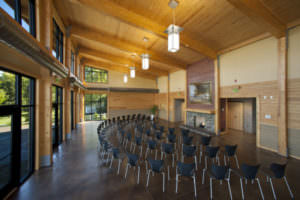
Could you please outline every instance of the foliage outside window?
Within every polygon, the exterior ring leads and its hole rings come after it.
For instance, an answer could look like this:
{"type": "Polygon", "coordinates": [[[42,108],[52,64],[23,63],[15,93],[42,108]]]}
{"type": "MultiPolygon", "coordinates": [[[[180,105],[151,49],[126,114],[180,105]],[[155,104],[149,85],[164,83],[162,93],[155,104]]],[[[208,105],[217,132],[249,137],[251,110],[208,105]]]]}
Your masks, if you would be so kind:
{"type": "Polygon", "coordinates": [[[63,33],[59,27],[54,19],[53,20],[53,45],[52,52],[53,56],[57,58],[62,64],[63,62],[63,47],[64,43],[63,41],[64,37],[63,33]]]}
{"type": "Polygon", "coordinates": [[[102,120],[106,119],[107,107],[107,95],[105,94],[86,94],[85,97],[84,101],[85,103],[85,119],[86,121],[91,120],[102,120]]]}
{"type": "Polygon", "coordinates": [[[97,69],[89,66],[85,66],[85,80],[86,82],[95,83],[107,83],[108,81],[108,72],[105,70],[101,69],[97,69]]]}
{"type": "Polygon", "coordinates": [[[0,8],[1,8],[9,15],[19,23],[26,31],[30,33],[35,37],[36,33],[35,26],[36,28],[35,11],[35,0],[0,0],[0,8]]]}

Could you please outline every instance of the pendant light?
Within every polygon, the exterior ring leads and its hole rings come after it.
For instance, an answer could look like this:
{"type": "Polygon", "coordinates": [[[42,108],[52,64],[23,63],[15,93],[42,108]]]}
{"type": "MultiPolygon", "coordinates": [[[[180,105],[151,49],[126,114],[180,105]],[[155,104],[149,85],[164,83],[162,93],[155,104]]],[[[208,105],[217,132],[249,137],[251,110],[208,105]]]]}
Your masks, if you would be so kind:
{"type": "MultiPolygon", "coordinates": [[[[142,62],[142,69],[144,70],[148,70],[150,66],[150,55],[146,53],[142,53],[144,54],[141,54],[142,62]]],[[[146,37],[143,38],[144,42],[148,42],[149,39],[146,37]]],[[[147,49],[147,45],[146,48],[144,49],[147,49]]]]}
{"type": "Polygon", "coordinates": [[[124,80],[123,78],[125,84],[126,83],[128,82],[128,77],[126,73],[124,76],[124,80]]]}
{"type": "Polygon", "coordinates": [[[131,78],[135,78],[135,67],[130,67],[130,76],[131,78]]]}
{"type": "Polygon", "coordinates": [[[178,51],[180,48],[180,32],[184,29],[176,25],[175,24],[175,10],[179,3],[175,0],[170,0],[169,4],[168,4],[171,9],[172,7],[173,17],[173,24],[169,25],[169,26],[165,32],[166,33],[168,34],[168,51],[173,53],[178,51]]]}

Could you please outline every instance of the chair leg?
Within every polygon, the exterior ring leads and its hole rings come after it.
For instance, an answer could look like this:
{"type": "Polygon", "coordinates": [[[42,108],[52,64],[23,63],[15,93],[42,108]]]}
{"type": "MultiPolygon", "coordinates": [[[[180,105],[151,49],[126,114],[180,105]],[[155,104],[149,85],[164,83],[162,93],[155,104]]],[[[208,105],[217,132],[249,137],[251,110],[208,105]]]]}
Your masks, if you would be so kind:
{"type": "Polygon", "coordinates": [[[203,169],[202,180],[202,184],[204,184],[205,180],[205,174],[206,168],[203,169]]]}
{"type": "Polygon", "coordinates": [[[111,157],[110,167],[109,168],[113,167],[112,166],[113,160],[113,154],[111,157]]]}
{"type": "Polygon", "coordinates": [[[205,169],[207,169],[207,157],[205,155],[205,169]]]}
{"type": "Polygon", "coordinates": [[[161,161],[163,158],[163,152],[161,152],[161,161]]]}
{"type": "Polygon", "coordinates": [[[270,183],[273,195],[274,199],[277,200],[276,194],[274,189],[272,180],[273,179],[269,178],[270,183]]]}
{"type": "Polygon", "coordinates": [[[165,173],[164,172],[162,173],[163,177],[163,192],[165,192],[165,173]]]}
{"type": "Polygon", "coordinates": [[[235,157],[235,161],[236,161],[237,168],[240,168],[239,165],[238,159],[236,154],[234,157],[235,157]]]}
{"type": "Polygon", "coordinates": [[[200,147],[200,151],[199,160],[200,165],[202,160],[202,155],[203,147],[201,143],[200,147]]]}
{"type": "Polygon", "coordinates": [[[120,171],[121,159],[119,159],[118,167],[118,171],[117,173],[119,176],[120,171]]]}
{"type": "Polygon", "coordinates": [[[135,143],[133,146],[133,151],[131,152],[135,153],[136,145],[135,143]]]}
{"type": "Polygon", "coordinates": [[[180,175],[176,174],[176,188],[175,192],[178,193],[178,176],[180,175]]]}
{"type": "Polygon", "coordinates": [[[226,157],[225,153],[224,155],[224,162],[225,166],[227,166],[226,157]]]}
{"type": "Polygon", "coordinates": [[[141,144],[140,151],[140,157],[142,157],[143,147],[141,144]]]}
{"type": "Polygon", "coordinates": [[[230,199],[232,200],[232,193],[230,183],[230,179],[227,179],[228,187],[229,192],[230,196],[230,199]]]}
{"type": "Polygon", "coordinates": [[[157,158],[157,152],[158,152],[156,148],[155,155],[155,161],[157,158]]]}
{"type": "Polygon", "coordinates": [[[288,183],[286,176],[284,176],[284,180],[286,184],[290,194],[291,198],[294,199],[294,196],[288,183]]]}
{"type": "Polygon", "coordinates": [[[197,171],[198,170],[197,163],[197,156],[195,154],[194,158],[195,162],[195,170],[197,171]]]}
{"type": "Polygon", "coordinates": [[[169,164],[167,169],[168,171],[168,181],[170,181],[170,174],[169,170],[170,172],[169,168],[169,164]]]}
{"type": "Polygon", "coordinates": [[[240,178],[240,184],[241,188],[242,200],[244,200],[244,195],[243,182],[242,178],[240,178]]]}
{"type": "Polygon", "coordinates": [[[258,184],[259,189],[261,194],[262,200],[264,200],[264,195],[261,187],[260,182],[258,178],[256,178],[256,180],[258,184]]]}
{"type": "Polygon", "coordinates": [[[174,167],[174,158],[175,156],[173,152],[172,157],[172,167],[174,167]]]}
{"type": "Polygon", "coordinates": [[[194,189],[195,197],[197,197],[197,193],[196,182],[196,178],[194,174],[193,179],[194,185],[194,189]]]}
{"type": "Polygon", "coordinates": [[[125,179],[126,179],[128,171],[129,164],[127,164],[125,174],[125,179]]]}
{"type": "Polygon", "coordinates": [[[210,178],[210,199],[212,200],[213,199],[212,188],[212,178],[210,178]]]}
{"type": "Polygon", "coordinates": [[[147,173],[147,180],[146,187],[148,187],[149,183],[150,174],[150,170],[148,170],[147,173]]]}
{"type": "Polygon", "coordinates": [[[139,184],[140,176],[140,166],[138,166],[138,171],[137,184],[139,184]]]}
{"type": "Polygon", "coordinates": [[[147,153],[148,155],[149,148],[147,148],[145,154],[145,160],[147,157],[147,153]]]}

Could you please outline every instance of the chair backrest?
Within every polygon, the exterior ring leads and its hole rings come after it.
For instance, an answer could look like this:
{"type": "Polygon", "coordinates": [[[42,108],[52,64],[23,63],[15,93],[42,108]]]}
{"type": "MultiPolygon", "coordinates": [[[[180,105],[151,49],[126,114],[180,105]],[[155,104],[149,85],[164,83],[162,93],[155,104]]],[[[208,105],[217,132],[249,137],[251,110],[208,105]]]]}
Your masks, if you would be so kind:
{"type": "Polygon", "coordinates": [[[156,139],[161,140],[162,136],[162,132],[158,131],[156,131],[155,135],[156,139]]]}
{"type": "Polygon", "coordinates": [[[117,159],[120,157],[120,152],[119,148],[114,148],[112,149],[113,157],[117,159]]]}
{"type": "Polygon", "coordinates": [[[110,144],[106,141],[104,141],[103,144],[104,151],[108,151],[109,145],[110,144]]]}
{"type": "Polygon", "coordinates": [[[195,156],[196,150],[196,146],[191,146],[183,145],[183,153],[184,155],[189,157],[194,156],[195,156]]]}
{"type": "Polygon", "coordinates": [[[251,179],[251,180],[256,178],[257,173],[260,166],[261,165],[252,165],[242,164],[241,167],[242,173],[243,171],[243,176],[247,179],[251,179]]]}
{"type": "Polygon", "coordinates": [[[193,136],[188,137],[190,136],[183,136],[183,143],[186,145],[191,145],[193,140],[193,136]]]}
{"type": "Polygon", "coordinates": [[[164,143],[162,144],[163,152],[164,152],[168,154],[170,154],[174,152],[174,145],[171,143],[164,143]]]}
{"type": "Polygon", "coordinates": [[[228,174],[228,171],[229,167],[225,166],[220,166],[213,164],[212,163],[211,172],[215,179],[220,180],[222,180],[226,178],[228,174]]]}
{"type": "Polygon", "coordinates": [[[175,128],[168,128],[169,134],[174,134],[175,132],[175,128]]]}
{"type": "Polygon", "coordinates": [[[130,132],[128,132],[126,136],[126,138],[127,140],[131,140],[132,136],[130,132]]]}
{"type": "Polygon", "coordinates": [[[188,136],[190,131],[187,129],[181,129],[181,133],[183,137],[186,136],[188,136]]]}
{"type": "Polygon", "coordinates": [[[176,141],[176,135],[174,134],[168,134],[167,138],[168,136],[168,141],[171,143],[175,143],[176,141]]]}
{"type": "Polygon", "coordinates": [[[214,147],[212,146],[207,146],[206,149],[206,155],[211,158],[215,158],[219,150],[219,146],[214,147]]]}
{"type": "Polygon", "coordinates": [[[155,140],[148,140],[148,147],[151,149],[155,149],[157,144],[155,140]]]}
{"type": "Polygon", "coordinates": [[[152,127],[154,128],[152,129],[157,129],[157,127],[156,123],[153,123],[152,127]]]}
{"type": "Polygon", "coordinates": [[[141,145],[142,143],[142,137],[141,136],[139,137],[136,136],[135,139],[135,141],[137,145],[141,145]]]}
{"type": "Polygon", "coordinates": [[[127,153],[128,161],[128,163],[132,166],[136,166],[137,165],[138,157],[139,159],[138,155],[134,154],[127,153]]]}
{"type": "Polygon", "coordinates": [[[146,130],[146,135],[149,136],[151,135],[151,130],[149,129],[146,130]]]}
{"type": "Polygon", "coordinates": [[[122,129],[120,132],[122,137],[124,137],[125,133],[126,132],[122,129]]]}
{"type": "Polygon", "coordinates": [[[194,175],[195,163],[183,163],[178,161],[177,164],[178,173],[183,176],[187,176],[189,177],[194,175]]]}
{"type": "Polygon", "coordinates": [[[164,132],[164,126],[160,126],[160,131],[163,132],[164,132]]]}
{"type": "Polygon", "coordinates": [[[147,159],[150,165],[150,167],[152,170],[153,171],[157,173],[160,173],[162,171],[164,162],[163,160],[156,160],[149,158],[147,159]]]}
{"type": "Polygon", "coordinates": [[[272,163],[270,166],[270,170],[273,172],[275,177],[278,178],[283,178],[285,174],[285,172],[286,164],[282,164],[272,163]]]}
{"type": "Polygon", "coordinates": [[[201,136],[201,141],[202,145],[207,146],[210,144],[211,138],[210,136],[201,136]]]}
{"type": "Polygon", "coordinates": [[[228,156],[234,156],[236,152],[237,146],[238,145],[226,145],[225,148],[226,152],[228,156]]]}

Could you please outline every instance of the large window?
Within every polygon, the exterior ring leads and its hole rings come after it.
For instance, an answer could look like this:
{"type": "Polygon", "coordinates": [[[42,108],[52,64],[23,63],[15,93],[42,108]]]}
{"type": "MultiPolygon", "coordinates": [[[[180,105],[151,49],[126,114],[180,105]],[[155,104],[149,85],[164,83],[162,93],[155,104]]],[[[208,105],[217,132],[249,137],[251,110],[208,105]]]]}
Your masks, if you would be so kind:
{"type": "Polygon", "coordinates": [[[56,86],[52,86],[52,144],[54,148],[55,148],[62,143],[63,137],[63,89],[60,87],[56,86]]]}
{"type": "Polygon", "coordinates": [[[59,27],[54,19],[53,20],[53,45],[52,52],[53,56],[57,58],[62,64],[63,62],[63,46],[64,42],[63,41],[64,37],[63,33],[59,27]]]}
{"type": "Polygon", "coordinates": [[[106,70],[93,68],[94,67],[85,66],[85,80],[86,82],[97,83],[107,83],[108,81],[108,72],[106,70]]]}
{"type": "Polygon", "coordinates": [[[75,62],[75,56],[72,50],[71,53],[71,72],[74,76],[75,62]]]}
{"type": "Polygon", "coordinates": [[[21,183],[33,172],[34,152],[34,112],[35,82],[32,78],[0,68],[0,199],[12,189],[21,183]]]}
{"type": "Polygon", "coordinates": [[[0,7],[5,11],[20,24],[24,29],[30,33],[35,37],[36,33],[35,18],[35,0],[0,0],[0,7]]]}
{"type": "Polygon", "coordinates": [[[85,103],[85,120],[102,120],[106,119],[107,107],[107,95],[105,94],[86,94],[85,97],[84,101],[85,103]]]}

